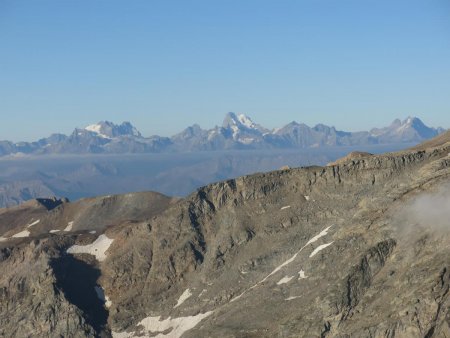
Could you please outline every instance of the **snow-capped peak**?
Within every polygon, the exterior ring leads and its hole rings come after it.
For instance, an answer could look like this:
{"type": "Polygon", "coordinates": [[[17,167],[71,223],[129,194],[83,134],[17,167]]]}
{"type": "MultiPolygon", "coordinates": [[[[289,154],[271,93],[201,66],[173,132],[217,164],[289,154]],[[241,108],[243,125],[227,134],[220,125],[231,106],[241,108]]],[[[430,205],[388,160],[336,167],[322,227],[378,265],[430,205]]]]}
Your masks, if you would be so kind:
{"type": "Polygon", "coordinates": [[[440,127],[438,129],[427,127],[419,118],[410,116],[403,120],[395,119],[389,127],[381,128],[375,128],[371,130],[371,136],[385,138],[390,140],[394,139],[400,141],[410,140],[419,141],[437,136],[441,131],[440,127]]]}
{"type": "Polygon", "coordinates": [[[225,118],[222,126],[225,128],[239,129],[241,130],[265,132],[268,131],[268,130],[253,122],[251,118],[242,113],[236,114],[232,112],[231,112],[227,114],[225,118]]]}
{"type": "Polygon", "coordinates": [[[400,123],[399,127],[397,127],[397,133],[402,133],[407,130],[411,128],[415,129],[419,132],[421,132],[424,128],[428,129],[419,118],[408,116],[407,118],[400,123]]]}
{"type": "Polygon", "coordinates": [[[86,130],[96,134],[101,137],[106,138],[112,138],[120,136],[128,136],[141,137],[140,133],[132,124],[128,122],[124,122],[120,125],[115,125],[114,123],[107,121],[102,121],[98,123],[90,125],[84,128],[86,130]]]}
{"type": "Polygon", "coordinates": [[[268,130],[256,124],[246,115],[241,113],[237,114],[231,112],[226,115],[223,124],[223,128],[231,130],[233,139],[245,144],[251,143],[255,141],[263,135],[268,130]]]}

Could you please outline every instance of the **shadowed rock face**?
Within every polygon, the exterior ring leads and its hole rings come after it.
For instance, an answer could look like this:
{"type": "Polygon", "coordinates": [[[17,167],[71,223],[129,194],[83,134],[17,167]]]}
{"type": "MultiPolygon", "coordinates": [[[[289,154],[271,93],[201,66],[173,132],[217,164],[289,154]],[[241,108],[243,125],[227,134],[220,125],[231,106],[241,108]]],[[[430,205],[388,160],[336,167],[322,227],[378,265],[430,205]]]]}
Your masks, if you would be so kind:
{"type": "Polygon", "coordinates": [[[55,197],[53,198],[37,198],[36,201],[37,202],[43,206],[48,210],[51,210],[55,208],[64,203],[70,202],[67,200],[69,199],[58,199],[55,197]]]}
{"type": "Polygon", "coordinates": [[[100,275],[100,270],[94,264],[78,259],[71,255],[65,255],[51,261],[50,265],[54,272],[56,281],[55,286],[62,291],[68,302],[74,305],[81,310],[86,321],[94,330],[102,335],[106,335],[108,312],[104,305],[104,301],[97,296],[96,289],[100,275]]]}
{"type": "Polygon", "coordinates": [[[57,243],[47,240],[18,244],[13,247],[0,249],[0,264],[2,273],[0,279],[0,337],[56,337],[60,336],[69,337],[85,336],[92,337],[96,336],[96,329],[90,325],[80,308],[70,302],[57,287],[57,278],[50,261],[59,258],[61,246],[65,245],[64,241],[57,243]]]}
{"type": "MultiPolygon", "coordinates": [[[[50,221],[40,221],[28,237],[1,241],[0,269],[7,272],[0,282],[0,327],[4,335],[21,337],[33,332],[38,335],[144,337],[438,337],[449,336],[450,234],[445,226],[436,227],[433,220],[411,218],[410,207],[417,208],[422,196],[446,195],[450,174],[450,146],[444,144],[429,150],[415,150],[377,156],[350,157],[330,166],[290,169],[238,178],[206,186],[181,201],[167,201],[148,214],[138,198],[117,197],[113,207],[106,201],[95,199],[90,205],[66,203],[45,213],[48,220],[59,219],[59,214],[80,215],[72,230],[48,235],[50,221]],[[111,304],[96,298],[92,290],[98,284],[111,304]],[[7,324],[10,319],[26,322],[22,331],[7,324]],[[106,259],[99,261],[90,253],[99,253],[105,251],[106,259]],[[77,253],[67,255],[67,248],[78,245],[77,253]],[[99,242],[100,234],[113,242],[99,242]],[[109,215],[108,222],[98,223],[109,215]]],[[[8,229],[8,234],[24,229],[8,229]]]]}

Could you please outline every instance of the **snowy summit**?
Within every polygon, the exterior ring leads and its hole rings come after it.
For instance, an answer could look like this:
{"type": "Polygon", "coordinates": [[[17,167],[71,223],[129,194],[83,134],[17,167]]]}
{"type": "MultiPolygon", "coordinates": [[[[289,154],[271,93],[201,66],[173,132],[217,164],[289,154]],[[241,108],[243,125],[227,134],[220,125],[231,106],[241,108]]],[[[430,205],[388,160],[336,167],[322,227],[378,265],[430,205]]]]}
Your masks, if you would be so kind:
{"type": "Polygon", "coordinates": [[[98,123],[90,125],[84,128],[84,129],[88,131],[96,134],[101,137],[106,138],[113,138],[121,136],[125,136],[142,137],[141,133],[129,122],[124,122],[118,126],[113,123],[108,121],[102,121],[98,123]]]}

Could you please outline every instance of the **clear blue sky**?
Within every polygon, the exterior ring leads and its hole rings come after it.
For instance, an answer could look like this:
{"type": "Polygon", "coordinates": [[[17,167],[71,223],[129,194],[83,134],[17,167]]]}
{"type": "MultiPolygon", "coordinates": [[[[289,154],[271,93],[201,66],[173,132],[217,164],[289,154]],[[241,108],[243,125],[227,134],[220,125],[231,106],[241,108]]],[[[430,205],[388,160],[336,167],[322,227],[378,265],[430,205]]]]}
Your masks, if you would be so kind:
{"type": "Polygon", "coordinates": [[[312,125],[321,122],[346,130],[361,130],[388,124],[396,117],[419,116],[428,125],[450,127],[450,0],[295,0],[291,1],[239,0],[122,1],[106,0],[0,0],[0,139],[33,140],[57,131],[69,133],[75,128],[105,119],[117,122],[129,120],[145,134],[170,135],[195,122],[206,128],[220,123],[228,111],[247,113],[257,122],[268,127],[277,127],[294,120],[312,125]]]}

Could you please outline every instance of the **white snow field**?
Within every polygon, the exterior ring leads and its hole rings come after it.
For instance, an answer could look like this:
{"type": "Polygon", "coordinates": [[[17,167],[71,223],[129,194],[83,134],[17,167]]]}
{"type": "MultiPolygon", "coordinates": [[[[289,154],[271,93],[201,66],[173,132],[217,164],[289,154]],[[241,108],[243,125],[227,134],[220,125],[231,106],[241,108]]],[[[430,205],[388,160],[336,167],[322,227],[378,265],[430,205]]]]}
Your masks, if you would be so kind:
{"type": "Polygon", "coordinates": [[[105,234],[101,234],[93,243],[86,245],[74,245],[67,250],[67,253],[75,254],[80,253],[85,253],[90,254],[95,256],[98,261],[102,261],[106,259],[106,252],[115,239],[108,238],[105,234]]]}

